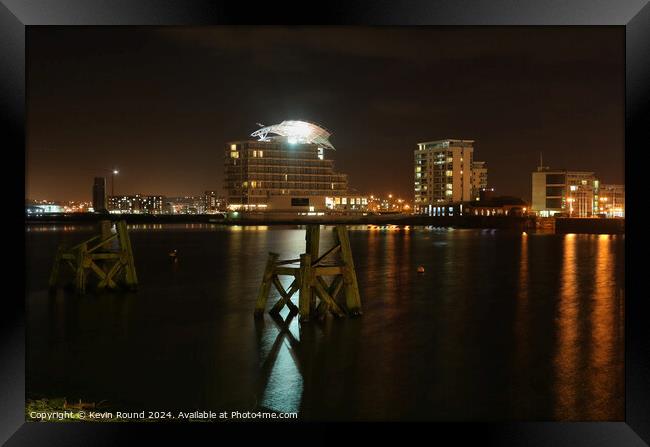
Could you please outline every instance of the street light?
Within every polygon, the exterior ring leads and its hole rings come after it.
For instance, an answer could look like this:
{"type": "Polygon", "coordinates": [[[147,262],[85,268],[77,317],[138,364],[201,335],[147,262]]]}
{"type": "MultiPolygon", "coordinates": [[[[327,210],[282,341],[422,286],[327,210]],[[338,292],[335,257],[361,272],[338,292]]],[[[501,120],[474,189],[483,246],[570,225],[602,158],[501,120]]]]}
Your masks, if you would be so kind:
{"type": "Polygon", "coordinates": [[[111,191],[111,196],[114,196],[115,176],[115,175],[119,174],[119,171],[117,169],[113,169],[112,172],[111,191]]]}

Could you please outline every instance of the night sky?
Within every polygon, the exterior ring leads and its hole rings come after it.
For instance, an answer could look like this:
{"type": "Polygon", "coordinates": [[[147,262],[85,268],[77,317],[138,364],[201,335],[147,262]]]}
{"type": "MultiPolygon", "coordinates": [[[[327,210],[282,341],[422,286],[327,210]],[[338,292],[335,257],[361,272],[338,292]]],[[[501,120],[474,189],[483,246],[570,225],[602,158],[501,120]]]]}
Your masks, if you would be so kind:
{"type": "Polygon", "coordinates": [[[417,142],[448,138],[476,139],[475,159],[489,162],[489,183],[498,193],[530,199],[530,172],[537,167],[541,150],[545,166],[595,171],[604,183],[624,183],[624,29],[620,27],[414,27],[395,28],[237,27],[191,28],[130,27],[28,27],[28,58],[27,199],[91,200],[92,179],[119,167],[116,194],[197,195],[208,189],[222,190],[223,146],[228,141],[247,138],[261,123],[268,125],[291,119],[312,120],[331,130],[336,170],[349,174],[350,186],[362,193],[393,194],[413,199],[413,153],[417,142]]]}

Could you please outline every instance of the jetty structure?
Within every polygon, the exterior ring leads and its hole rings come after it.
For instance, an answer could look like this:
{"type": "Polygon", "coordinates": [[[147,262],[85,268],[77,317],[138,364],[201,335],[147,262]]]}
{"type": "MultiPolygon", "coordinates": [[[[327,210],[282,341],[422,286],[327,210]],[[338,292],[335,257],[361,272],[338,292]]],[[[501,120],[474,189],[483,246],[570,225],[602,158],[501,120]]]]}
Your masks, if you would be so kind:
{"type": "Polygon", "coordinates": [[[261,283],[254,314],[259,317],[264,313],[269,294],[273,285],[279,293],[281,298],[270,308],[269,314],[276,315],[287,305],[292,313],[299,313],[301,322],[308,322],[311,317],[324,318],[328,312],[338,317],[361,315],[361,303],[359,289],[346,225],[337,225],[333,228],[335,244],[319,256],[320,242],[320,225],[311,224],[306,227],[306,251],[296,259],[280,260],[277,253],[270,252],[261,283]],[[280,280],[280,276],[294,277],[287,291],[280,280]],[[297,291],[299,294],[298,307],[290,300],[297,291]]]}
{"type": "Polygon", "coordinates": [[[73,286],[78,293],[85,294],[90,277],[95,277],[95,289],[116,289],[121,287],[132,290],[136,289],[138,283],[133,254],[126,222],[122,220],[115,223],[115,233],[111,221],[103,220],[99,222],[100,234],[71,247],[59,246],[50,275],[49,284],[50,291],[56,290],[62,272],[61,268],[71,271],[73,286]]]}

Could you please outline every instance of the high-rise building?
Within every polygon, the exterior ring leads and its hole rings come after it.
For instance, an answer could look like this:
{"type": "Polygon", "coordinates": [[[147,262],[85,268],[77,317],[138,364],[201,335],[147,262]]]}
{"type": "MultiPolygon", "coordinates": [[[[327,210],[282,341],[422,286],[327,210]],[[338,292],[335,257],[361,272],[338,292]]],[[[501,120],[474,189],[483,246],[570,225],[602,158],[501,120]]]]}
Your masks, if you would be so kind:
{"type": "Polygon", "coordinates": [[[94,212],[98,212],[99,213],[107,211],[106,188],[106,181],[105,177],[96,177],[94,178],[92,195],[93,199],[92,203],[94,212]]]}
{"type": "Polygon", "coordinates": [[[472,200],[472,175],[474,140],[466,140],[446,139],[437,141],[418,143],[418,148],[414,151],[415,165],[414,169],[415,179],[414,187],[415,191],[414,207],[416,213],[432,214],[433,207],[448,203],[454,203],[472,200]]]}
{"type": "Polygon", "coordinates": [[[471,183],[472,187],[471,192],[471,196],[472,200],[480,200],[480,191],[488,188],[488,172],[487,163],[483,161],[472,161],[471,179],[471,183]]]}
{"type": "Polygon", "coordinates": [[[227,196],[228,209],[263,210],[267,207],[270,196],[283,195],[298,198],[308,198],[312,196],[339,196],[347,193],[347,175],[334,172],[334,162],[328,156],[335,149],[329,141],[330,132],[315,124],[303,121],[284,121],[279,124],[264,127],[250,134],[254,139],[229,142],[225,148],[225,179],[224,186],[227,196]]]}
{"type": "Polygon", "coordinates": [[[552,170],[546,167],[540,166],[532,175],[532,211],[544,217],[560,214],[572,217],[589,217],[599,213],[599,195],[600,183],[593,172],[584,171],[552,170]]]}
{"type": "Polygon", "coordinates": [[[109,196],[108,200],[110,213],[116,213],[143,214],[158,214],[162,213],[163,207],[163,196],[152,196],[136,194],[137,195],[123,195],[109,196]]]}

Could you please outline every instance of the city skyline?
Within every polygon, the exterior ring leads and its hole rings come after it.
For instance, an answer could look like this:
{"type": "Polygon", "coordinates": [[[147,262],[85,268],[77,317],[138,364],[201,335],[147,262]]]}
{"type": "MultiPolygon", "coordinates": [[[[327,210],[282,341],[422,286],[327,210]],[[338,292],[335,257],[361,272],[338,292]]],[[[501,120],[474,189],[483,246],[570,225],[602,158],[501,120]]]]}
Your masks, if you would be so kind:
{"type": "Polygon", "coordinates": [[[223,192],[223,143],[248,137],[260,121],[267,124],[295,118],[316,121],[333,131],[335,168],[348,174],[350,187],[364,194],[395,194],[412,199],[413,181],[412,154],[418,142],[448,138],[476,140],[476,157],[489,163],[489,185],[499,193],[518,196],[530,201],[530,176],[543,152],[546,166],[599,172],[605,183],[623,183],[623,31],[613,28],[325,28],[101,28],[51,28],[29,29],[28,78],[27,198],[61,200],[88,200],[92,179],[119,168],[115,189],[117,194],[193,195],[209,188],[223,192]]]}

